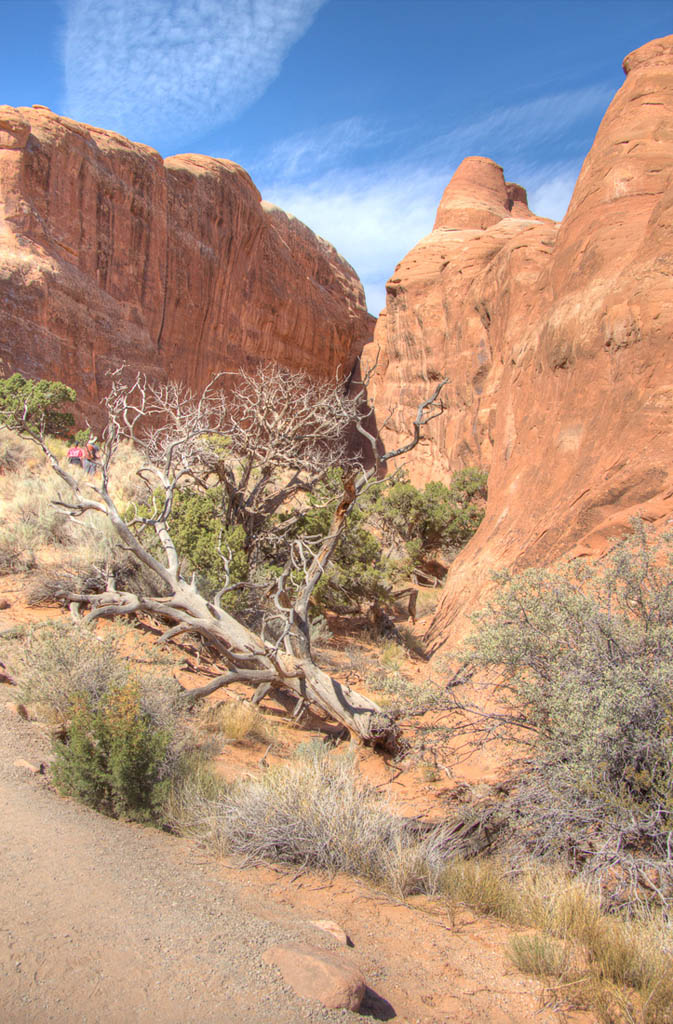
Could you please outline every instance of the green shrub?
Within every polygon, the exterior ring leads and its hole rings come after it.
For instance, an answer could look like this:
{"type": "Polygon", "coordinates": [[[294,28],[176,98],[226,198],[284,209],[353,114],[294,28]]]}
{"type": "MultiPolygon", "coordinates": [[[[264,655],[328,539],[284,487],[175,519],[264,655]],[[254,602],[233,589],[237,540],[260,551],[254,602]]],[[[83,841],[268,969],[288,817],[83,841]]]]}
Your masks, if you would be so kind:
{"type": "MultiPolygon", "coordinates": [[[[355,507],[350,514],[333,555],[314,591],[313,599],[318,609],[346,612],[356,609],[365,601],[385,605],[391,601],[392,567],[384,557],[380,541],[367,527],[367,520],[372,508],[365,503],[355,507]]],[[[325,482],[317,486],[309,497],[309,506],[297,519],[290,536],[321,538],[327,537],[337,503],[343,494],[343,473],[339,468],[331,471],[325,482]]],[[[296,581],[299,585],[302,579],[298,576],[296,581]]]]}
{"type": "Polygon", "coordinates": [[[139,689],[136,683],[129,682],[107,690],[98,706],[85,692],[73,698],[67,743],[55,743],[54,781],[61,791],[106,814],[138,821],[157,820],[168,791],[167,756],[171,735],[167,730],[157,729],[148,714],[142,711],[139,689]]]}
{"type": "MultiPolygon", "coordinates": [[[[169,528],[179,556],[186,565],[187,571],[195,572],[201,579],[205,593],[211,595],[224,585],[225,575],[223,556],[228,559],[231,585],[248,579],[248,561],[245,548],[246,539],[243,527],[239,525],[227,527],[222,523],[222,509],[223,495],[221,486],[216,486],[204,491],[183,488],[176,491],[169,519],[169,528]]],[[[223,606],[232,611],[240,605],[240,596],[235,592],[224,597],[223,606]]],[[[129,511],[129,515],[150,516],[150,507],[142,505],[129,511]]],[[[157,492],[157,501],[163,503],[164,497],[163,492],[157,492]]]]}
{"type": "Polygon", "coordinates": [[[423,555],[435,550],[461,547],[471,538],[483,518],[486,494],[487,474],[472,466],[455,473],[449,486],[439,481],[430,481],[421,491],[405,480],[396,481],[391,487],[381,489],[375,509],[387,528],[397,532],[406,543],[408,554],[413,563],[418,563],[423,555]]]}
{"type": "Polygon", "coordinates": [[[170,654],[138,651],[132,661],[124,653],[130,646],[137,648],[137,635],[132,627],[107,626],[102,635],[83,625],[62,622],[41,624],[27,631],[21,640],[5,641],[3,655],[17,681],[20,700],[38,706],[40,713],[64,726],[67,740],[55,744],[54,778],[60,790],[110,815],[141,821],[157,819],[172,776],[181,773],[183,761],[195,742],[185,725],[179,687],[169,671],[170,654]]]}
{"type": "Polygon", "coordinates": [[[520,575],[500,574],[498,592],[487,611],[476,618],[476,629],[468,646],[467,658],[478,666],[496,666],[506,674],[498,690],[503,714],[485,721],[489,734],[514,743],[526,761],[505,807],[510,817],[510,840],[533,854],[586,866],[610,879],[611,889],[631,892],[646,877],[664,899],[673,889],[670,849],[673,818],[673,534],[655,539],[637,522],[632,537],[620,545],[600,564],[578,562],[553,570],[528,570],[520,575]]]}
{"type": "Polygon", "coordinates": [[[63,406],[76,402],[76,395],[73,389],[58,381],[34,380],[25,378],[18,372],[7,378],[0,378],[0,426],[34,435],[45,434],[62,435],[70,430],[74,424],[74,419],[71,413],[63,410],[63,406]]]}

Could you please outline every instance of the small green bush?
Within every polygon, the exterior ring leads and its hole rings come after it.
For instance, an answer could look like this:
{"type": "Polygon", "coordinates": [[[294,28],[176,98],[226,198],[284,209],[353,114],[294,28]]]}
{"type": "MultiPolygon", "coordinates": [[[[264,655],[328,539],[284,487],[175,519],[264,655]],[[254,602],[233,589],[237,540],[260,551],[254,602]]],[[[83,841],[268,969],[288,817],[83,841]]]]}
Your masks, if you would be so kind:
{"type": "MultiPolygon", "coordinates": [[[[184,563],[187,571],[195,572],[200,578],[205,593],[211,597],[224,584],[225,574],[223,555],[229,560],[230,584],[242,582],[248,578],[248,560],[246,552],[246,538],[242,525],[228,526],[223,524],[223,495],[221,486],[214,486],[203,492],[184,487],[175,492],[168,526],[179,556],[184,563]]],[[[241,600],[240,595],[235,592],[224,597],[223,606],[232,611],[239,607],[241,600]]],[[[150,516],[153,512],[147,504],[129,509],[129,516],[150,516]]],[[[162,505],[164,498],[163,492],[157,492],[158,509],[162,505]]]]}
{"type": "Polygon", "coordinates": [[[74,403],[77,397],[73,389],[58,381],[36,380],[27,379],[18,372],[7,378],[0,378],[0,426],[34,435],[47,434],[62,435],[70,430],[74,424],[74,418],[70,412],[64,411],[63,406],[74,403]]]}
{"type": "Polygon", "coordinates": [[[32,628],[19,640],[5,641],[3,656],[17,681],[20,699],[38,706],[40,713],[66,727],[66,741],[56,743],[55,777],[59,788],[105,813],[141,820],[154,820],[166,790],[164,783],[182,770],[181,765],[196,741],[184,721],[180,688],[168,669],[170,655],[148,652],[141,665],[125,656],[124,651],[137,642],[133,628],[108,626],[102,635],[81,624],[47,623],[32,628]]]}
{"type": "Polygon", "coordinates": [[[138,685],[131,681],[107,690],[98,706],[84,692],[73,699],[67,743],[55,744],[54,780],[60,791],[108,815],[139,821],[150,821],[158,818],[168,791],[169,781],[166,771],[167,755],[171,737],[167,730],[157,729],[148,714],[142,711],[138,685]]]}
{"type": "Polygon", "coordinates": [[[421,491],[405,480],[398,481],[388,488],[382,488],[375,507],[385,527],[398,533],[407,545],[407,551],[412,562],[418,563],[423,555],[436,550],[463,547],[475,532],[483,518],[488,474],[472,466],[455,473],[449,486],[439,481],[430,481],[421,491]]]}
{"type": "MultiPolygon", "coordinates": [[[[390,574],[379,539],[367,528],[367,519],[371,510],[364,504],[360,504],[351,511],[332,558],[315,589],[313,597],[317,609],[339,612],[347,612],[357,609],[364,602],[387,603],[390,599],[390,574]]],[[[298,518],[290,536],[323,538],[327,536],[337,504],[343,493],[343,472],[334,468],[323,482],[309,496],[309,506],[298,518]]]]}

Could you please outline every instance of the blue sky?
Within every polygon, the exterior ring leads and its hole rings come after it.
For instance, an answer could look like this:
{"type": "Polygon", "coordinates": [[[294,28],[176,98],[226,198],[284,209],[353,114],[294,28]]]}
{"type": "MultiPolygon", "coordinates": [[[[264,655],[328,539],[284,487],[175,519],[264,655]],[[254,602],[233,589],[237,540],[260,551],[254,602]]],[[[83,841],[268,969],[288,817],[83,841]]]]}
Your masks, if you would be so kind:
{"type": "Polygon", "coordinates": [[[506,178],[525,185],[533,211],[560,219],[607,103],[623,80],[623,55],[650,39],[673,32],[672,0],[511,0],[82,0],[0,0],[3,63],[0,67],[0,102],[19,106],[42,103],[61,114],[111,129],[156,147],[164,156],[178,152],[201,152],[236,160],[250,171],[263,196],[295,214],[336,245],[364,280],[370,309],[376,314],[384,303],[384,283],[407,250],[430,229],[443,188],[463,156],[488,155],[503,165],[506,178]]]}

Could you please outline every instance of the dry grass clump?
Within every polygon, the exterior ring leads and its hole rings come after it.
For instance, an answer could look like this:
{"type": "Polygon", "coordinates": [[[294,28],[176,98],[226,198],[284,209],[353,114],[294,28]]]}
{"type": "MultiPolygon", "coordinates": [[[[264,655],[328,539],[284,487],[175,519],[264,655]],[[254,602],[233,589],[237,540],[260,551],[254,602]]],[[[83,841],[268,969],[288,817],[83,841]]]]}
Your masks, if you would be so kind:
{"type": "Polygon", "coordinates": [[[0,429],[0,474],[9,474],[24,471],[31,465],[35,463],[37,450],[34,444],[27,440],[16,435],[5,429],[0,429]]]}
{"type": "Polygon", "coordinates": [[[495,917],[512,925],[528,924],[527,911],[521,889],[512,879],[503,863],[493,858],[479,858],[465,859],[456,856],[445,863],[439,879],[439,890],[451,913],[460,906],[466,906],[482,914],[495,917]]]}
{"type": "MultiPolygon", "coordinates": [[[[66,488],[42,459],[40,453],[32,443],[0,429],[0,572],[34,569],[40,563],[50,566],[66,564],[75,576],[86,577],[87,567],[96,567],[104,578],[106,566],[112,561],[121,577],[130,573],[129,558],[120,554],[114,533],[108,521],[100,515],[91,514],[72,519],[53,503],[65,496],[66,488]],[[51,549],[45,557],[37,557],[47,549],[51,549]]],[[[118,460],[111,490],[122,506],[146,497],[147,488],[135,474],[141,463],[139,456],[129,443],[118,460]]],[[[65,459],[65,447],[62,443],[50,441],[50,446],[59,458],[65,459]]]]}
{"type": "Polygon", "coordinates": [[[445,691],[442,685],[429,678],[411,681],[399,670],[379,672],[369,677],[368,684],[372,690],[381,695],[379,702],[384,708],[397,710],[402,717],[409,717],[421,715],[432,709],[441,707],[445,700],[445,691]]]}
{"type": "Polygon", "coordinates": [[[79,560],[99,561],[109,556],[112,545],[112,532],[100,517],[70,518],[54,504],[63,494],[63,487],[55,476],[50,474],[44,466],[39,472],[22,475],[15,473],[0,477],[0,571],[33,568],[37,563],[37,553],[49,546],[61,551],[71,560],[75,551],[79,560]]]}
{"type": "Polygon", "coordinates": [[[26,631],[20,640],[7,640],[3,645],[3,657],[18,685],[18,696],[23,703],[34,705],[48,718],[63,724],[69,720],[75,699],[84,697],[96,708],[107,692],[125,686],[133,678],[139,683],[141,708],[158,728],[173,729],[182,713],[180,697],[181,690],[171,673],[168,655],[151,650],[143,653],[143,661],[136,663],[123,652],[137,646],[136,631],[130,626],[108,625],[104,633],[98,633],[92,628],[70,622],[50,622],[37,625],[26,631]]]}
{"type": "Polygon", "coordinates": [[[36,565],[26,590],[27,603],[31,606],[47,605],[56,603],[69,604],[71,593],[96,593],[105,591],[112,580],[117,590],[131,591],[140,596],[148,594],[160,596],[165,592],[160,580],[146,567],[116,543],[106,519],[101,523],[102,531],[97,543],[78,547],[75,551],[69,550],[68,557],[49,565],[42,563],[36,565]]]}
{"type": "Polygon", "coordinates": [[[529,870],[519,882],[520,904],[524,911],[520,922],[540,929],[538,934],[514,937],[509,944],[509,955],[520,971],[553,980],[562,988],[569,1005],[591,1008],[605,1023],[671,1024],[673,1020],[673,927],[662,918],[628,919],[604,911],[599,894],[584,881],[538,867],[529,870]]]}
{"type": "Polygon", "coordinates": [[[148,500],[148,487],[137,474],[145,462],[140,453],[130,441],[122,441],[119,445],[114,463],[114,471],[111,475],[110,486],[111,495],[121,510],[132,503],[140,504],[148,500]]]}
{"type": "Polygon", "coordinates": [[[250,740],[271,744],[277,740],[277,730],[264,714],[247,701],[225,701],[207,709],[203,714],[200,726],[203,731],[222,735],[231,742],[239,742],[250,740]]]}
{"type": "Polygon", "coordinates": [[[536,933],[531,935],[516,935],[511,938],[508,951],[510,958],[516,967],[523,973],[546,979],[568,978],[575,968],[571,953],[565,944],[554,938],[536,933]]]}
{"type": "Polygon", "coordinates": [[[210,760],[199,751],[195,751],[183,758],[181,773],[174,779],[164,805],[164,823],[169,829],[182,835],[202,841],[215,834],[217,827],[219,799],[228,791],[230,784],[215,773],[210,760]]]}
{"type": "Polygon", "coordinates": [[[273,861],[351,874],[370,880],[400,897],[420,892],[441,897],[452,912],[461,905],[519,927],[536,928],[535,934],[514,936],[509,953],[518,969],[544,979],[551,988],[560,987],[564,1004],[589,1008],[608,1024],[670,1024],[673,1019],[673,964],[670,953],[673,937],[670,927],[660,922],[629,921],[603,912],[600,897],[583,881],[535,866],[514,877],[503,862],[493,858],[460,859],[446,829],[439,828],[420,839],[398,818],[378,792],[360,780],[350,756],[325,756],[313,745],[306,745],[305,755],[284,766],[268,770],[258,778],[241,780],[213,795],[193,780],[177,794],[172,807],[173,822],[184,832],[196,835],[222,852],[239,854],[249,861],[273,861]]]}
{"type": "Polygon", "coordinates": [[[352,757],[319,755],[312,747],[306,754],[285,765],[267,770],[261,777],[236,781],[213,802],[194,787],[181,795],[179,820],[175,822],[181,830],[197,835],[223,852],[236,853],[253,862],[273,861],[350,874],[373,880],[399,895],[434,889],[439,866],[438,843],[428,845],[414,837],[377,791],[359,779],[352,757]]]}
{"type": "Polygon", "coordinates": [[[452,913],[462,905],[517,927],[535,928],[534,934],[514,935],[508,945],[508,954],[518,970],[544,979],[550,988],[559,993],[565,1005],[592,1010],[604,1024],[671,1024],[673,1020],[673,928],[662,919],[628,919],[605,912],[599,894],[585,881],[544,866],[532,865],[515,877],[503,862],[494,858],[450,859],[440,875],[438,889],[452,913]]]}

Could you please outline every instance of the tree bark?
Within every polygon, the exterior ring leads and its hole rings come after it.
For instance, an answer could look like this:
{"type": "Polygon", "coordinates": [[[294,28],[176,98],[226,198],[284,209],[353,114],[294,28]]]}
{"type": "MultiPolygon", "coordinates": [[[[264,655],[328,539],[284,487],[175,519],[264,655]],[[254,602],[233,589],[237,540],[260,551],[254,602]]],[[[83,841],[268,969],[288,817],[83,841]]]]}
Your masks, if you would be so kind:
{"type": "Polygon", "coordinates": [[[391,750],[395,748],[398,731],[394,718],[383,711],[375,702],[340,683],[316,666],[308,654],[300,656],[287,652],[276,654],[268,651],[262,639],[223,610],[214,609],[191,585],[181,583],[170,597],[161,598],[139,597],[131,593],[108,591],[102,594],[64,593],[63,599],[91,607],[84,621],[91,622],[98,618],[130,614],[150,614],[171,624],[170,633],[179,625],[182,633],[191,632],[197,634],[229,664],[231,669],[197,690],[185,690],[185,701],[190,704],[224,686],[238,681],[257,686],[268,683],[310,703],[344,726],[364,742],[391,750]]]}

